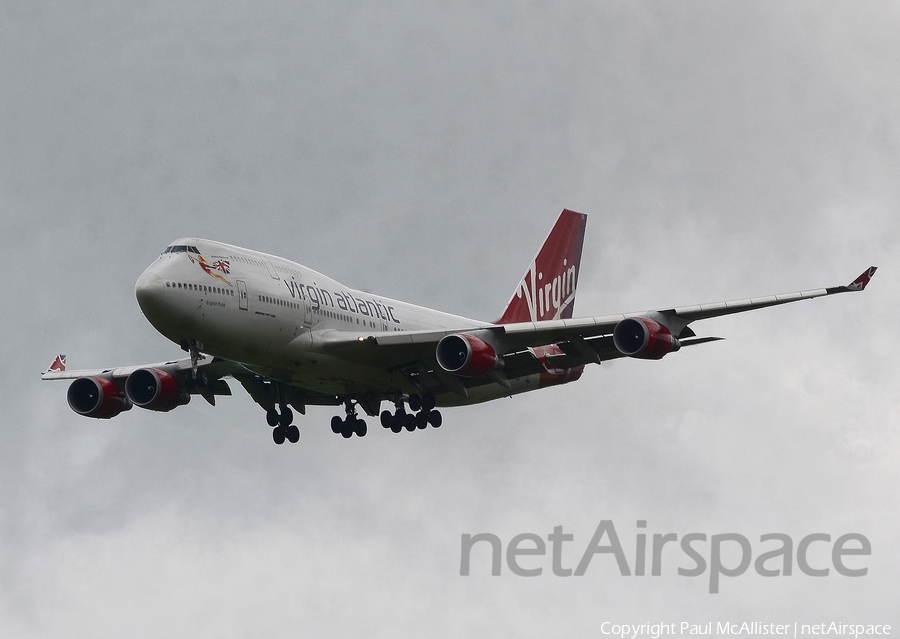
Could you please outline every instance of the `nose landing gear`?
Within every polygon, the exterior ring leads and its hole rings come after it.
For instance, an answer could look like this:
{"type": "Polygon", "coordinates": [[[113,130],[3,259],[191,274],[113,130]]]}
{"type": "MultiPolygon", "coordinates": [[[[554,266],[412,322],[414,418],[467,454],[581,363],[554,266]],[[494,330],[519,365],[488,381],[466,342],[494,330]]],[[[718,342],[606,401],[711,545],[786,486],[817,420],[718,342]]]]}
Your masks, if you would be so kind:
{"type": "Polygon", "coordinates": [[[293,419],[293,415],[290,408],[284,407],[280,414],[274,409],[267,412],[267,423],[274,428],[272,432],[274,443],[281,445],[286,440],[292,443],[297,443],[300,438],[300,433],[299,428],[291,423],[293,419]]]}
{"type": "Polygon", "coordinates": [[[293,411],[289,408],[281,397],[279,397],[279,409],[271,409],[267,411],[266,417],[268,425],[273,428],[272,434],[274,442],[279,445],[283,444],[286,440],[292,443],[297,443],[300,439],[300,432],[298,427],[292,424],[293,420],[293,411]]]}

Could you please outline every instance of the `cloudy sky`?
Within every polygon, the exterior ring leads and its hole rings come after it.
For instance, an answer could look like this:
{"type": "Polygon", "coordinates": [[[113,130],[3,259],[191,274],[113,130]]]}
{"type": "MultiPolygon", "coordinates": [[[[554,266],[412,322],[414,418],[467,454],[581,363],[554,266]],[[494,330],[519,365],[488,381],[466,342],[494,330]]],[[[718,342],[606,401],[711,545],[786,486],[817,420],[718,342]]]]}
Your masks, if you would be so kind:
{"type": "MultiPolygon", "coordinates": [[[[59,1],[6,0],[0,9],[0,258],[3,269],[0,482],[0,632],[15,637],[598,636],[602,622],[900,623],[895,600],[900,571],[900,376],[896,367],[900,215],[900,11],[892,3],[646,2],[443,3],[59,1]],[[108,422],[82,418],[67,409],[64,383],[40,382],[38,374],[61,352],[73,368],[150,363],[181,354],[145,321],[133,296],[134,280],[172,239],[195,234],[286,256],[355,287],[483,320],[496,319],[561,208],[589,215],[575,315],[600,315],[845,284],[872,263],[881,268],[867,291],[695,324],[697,333],[729,338],[655,361],[620,361],[590,368],[577,384],[444,413],[444,428],[395,435],[370,424],[370,436],[345,440],[330,433],[331,409],[310,408],[299,445],[276,447],[261,411],[239,387],[215,409],[198,400],[167,415],[134,410],[108,422]],[[723,576],[719,594],[709,595],[709,575],[678,576],[693,563],[676,545],[667,546],[660,577],[621,577],[611,555],[596,555],[583,577],[555,577],[550,555],[520,558],[524,568],[543,567],[539,577],[491,576],[488,546],[473,550],[470,576],[460,576],[461,535],[492,532],[506,545],[519,533],[547,536],[558,525],[575,538],[563,546],[562,567],[576,566],[601,520],[612,520],[632,568],[637,534],[741,533],[751,541],[753,557],[772,548],[760,536],[865,535],[872,555],[846,559],[850,567],[868,566],[866,577],[809,577],[794,564],[791,577],[723,576]]],[[[813,567],[831,567],[830,545],[817,541],[808,553],[813,567]]]]}

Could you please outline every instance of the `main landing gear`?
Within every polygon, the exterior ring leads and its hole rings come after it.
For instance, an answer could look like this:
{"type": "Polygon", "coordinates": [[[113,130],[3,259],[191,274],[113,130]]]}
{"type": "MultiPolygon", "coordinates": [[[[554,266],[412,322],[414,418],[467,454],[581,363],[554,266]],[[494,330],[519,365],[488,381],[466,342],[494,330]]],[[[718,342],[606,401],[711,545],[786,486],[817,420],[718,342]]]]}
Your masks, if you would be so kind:
{"type": "Polygon", "coordinates": [[[367,423],[356,415],[356,406],[349,398],[346,402],[346,418],[342,420],[339,416],[333,416],[331,423],[332,431],[336,434],[340,434],[345,438],[350,438],[355,434],[359,437],[364,437],[367,433],[367,423]]]}
{"type": "Polygon", "coordinates": [[[417,429],[425,429],[429,424],[436,429],[442,425],[442,417],[440,412],[435,409],[435,399],[433,393],[427,392],[422,396],[415,394],[409,396],[408,402],[411,413],[406,413],[402,400],[398,401],[394,413],[386,410],[381,413],[380,420],[383,427],[397,433],[404,429],[411,432],[417,429]]]}
{"type": "Polygon", "coordinates": [[[272,433],[274,442],[279,445],[283,444],[286,439],[291,443],[297,443],[300,438],[300,432],[298,427],[292,424],[293,418],[293,412],[286,404],[280,404],[280,412],[276,409],[268,410],[266,418],[269,426],[273,427],[272,433]]]}
{"type": "MultiPolygon", "coordinates": [[[[410,432],[427,428],[429,424],[436,429],[442,425],[442,415],[435,407],[435,399],[433,393],[427,392],[422,396],[416,394],[410,395],[406,401],[411,412],[407,413],[402,397],[396,400],[394,412],[386,410],[381,413],[380,420],[383,427],[397,433],[404,429],[410,432]]],[[[293,412],[279,396],[278,407],[267,411],[267,422],[273,429],[272,433],[274,442],[280,445],[287,440],[294,444],[300,440],[300,432],[297,426],[293,425],[293,412]]],[[[357,415],[357,403],[348,398],[345,402],[346,417],[334,416],[331,422],[332,431],[346,439],[353,436],[364,437],[368,431],[366,422],[357,415]]]]}

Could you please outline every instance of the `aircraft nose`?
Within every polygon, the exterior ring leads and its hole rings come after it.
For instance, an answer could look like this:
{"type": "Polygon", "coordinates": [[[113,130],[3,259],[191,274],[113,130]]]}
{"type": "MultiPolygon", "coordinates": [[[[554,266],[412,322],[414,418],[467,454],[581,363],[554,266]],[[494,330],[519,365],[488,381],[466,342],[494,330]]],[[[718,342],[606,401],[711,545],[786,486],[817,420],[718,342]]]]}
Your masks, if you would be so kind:
{"type": "Polygon", "coordinates": [[[138,303],[147,318],[151,318],[158,313],[163,302],[165,286],[164,281],[155,273],[148,270],[143,273],[135,284],[135,292],[138,303]]]}
{"type": "Polygon", "coordinates": [[[171,287],[167,287],[164,267],[161,272],[158,264],[150,267],[140,276],[135,285],[135,294],[139,305],[146,319],[161,333],[178,343],[183,339],[182,334],[185,330],[192,330],[190,324],[190,315],[185,313],[183,308],[180,309],[172,295],[171,287]]]}

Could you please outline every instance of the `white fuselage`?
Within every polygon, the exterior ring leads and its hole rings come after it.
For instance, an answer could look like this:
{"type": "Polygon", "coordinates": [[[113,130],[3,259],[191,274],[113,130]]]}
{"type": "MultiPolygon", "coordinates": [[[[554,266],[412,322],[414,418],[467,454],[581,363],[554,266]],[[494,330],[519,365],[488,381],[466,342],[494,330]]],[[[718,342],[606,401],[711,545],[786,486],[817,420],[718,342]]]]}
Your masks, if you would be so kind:
{"type": "Polygon", "coordinates": [[[141,276],[136,285],[136,297],[147,318],[164,336],[181,345],[193,340],[201,343],[204,352],[243,364],[249,370],[271,378],[300,385],[319,392],[341,395],[354,392],[354,386],[389,385],[393,376],[399,389],[407,385],[399,374],[377,366],[347,366],[345,362],[326,353],[321,342],[331,332],[360,336],[406,331],[447,330],[482,327],[490,324],[441,312],[349,288],[324,275],[286,259],[217,242],[188,237],[173,243],[141,276]]]}

